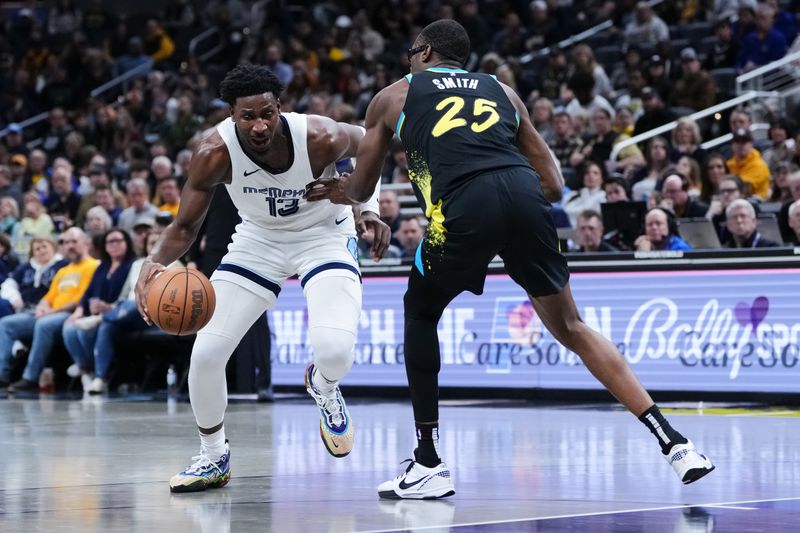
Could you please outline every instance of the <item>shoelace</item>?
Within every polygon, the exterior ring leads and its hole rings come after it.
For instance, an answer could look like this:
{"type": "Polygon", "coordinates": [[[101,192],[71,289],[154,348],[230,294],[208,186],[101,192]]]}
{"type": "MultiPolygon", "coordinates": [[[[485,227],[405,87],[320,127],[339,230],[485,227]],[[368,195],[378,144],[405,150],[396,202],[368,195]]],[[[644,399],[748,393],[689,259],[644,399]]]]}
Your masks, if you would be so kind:
{"type": "Polygon", "coordinates": [[[409,458],[409,459],[404,460],[399,464],[402,465],[406,463],[409,463],[408,467],[406,468],[404,472],[397,476],[396,476],[395,480],[400,479],[405,477],[415,465],[415,461],[414,460],[409,458]]]}
{"type": "Polygon", "coordinates": [[[317,404],[324,412],[329,425],[334,426],[338,426],[344,423],[344,416],[343,416],[341,404],[338,400],[338,395],[335,388],[333,392],[334,396],[333,398],[324,395],[315,389],[314,390],[314,397],[317,404]]]}
{"type": "Polygon", "coordinates": [[[186,473],[198,473],[206,471],[211,467],[221,472],[221,470],[217,463],[213,461],[206,455],[201,451],[200,455],[192,457],[192,461],[194,461],[190,467],[186,469],[186,473]]]}

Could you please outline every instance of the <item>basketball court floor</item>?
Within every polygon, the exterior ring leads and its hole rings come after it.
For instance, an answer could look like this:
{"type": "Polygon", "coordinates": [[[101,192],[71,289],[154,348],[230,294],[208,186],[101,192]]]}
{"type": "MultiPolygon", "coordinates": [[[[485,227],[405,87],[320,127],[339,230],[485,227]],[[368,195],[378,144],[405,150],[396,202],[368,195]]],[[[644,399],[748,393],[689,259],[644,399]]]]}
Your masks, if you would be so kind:
{"type": "Polygon", "coordinates": [[[667,415],[711,457],[718,468],[703,480],[684,487],[660,455],[654,439],[635,418],[609,405],[540,406],[523,402],[445,402],[441,412],[442,454],[453,471],[457,495],[440,501],[380,501],[375,486],[400,472],[399,462],[409,456],[414,444],[411,410],[407,402],[352,399],[349,406],[356,425],[356,445],[350,456],[339,460],[328,455],[319,439],[317,411],[309,398],[287,395],[274,404],[232,403],[225,422],[232,449],[232,481],[227,487],[205,493],[170,495],[168,478],[187,465],[199,446],[189,404],[184,402],[101,399],[0,399],[0,449],[3,455],[0,482],[0,532],[260,532],[376,532],[380,531],[493,532],[543,531],[664,532],[800,532],[800,425],[792,410],[707,409],[691,403],[667,415]]]}

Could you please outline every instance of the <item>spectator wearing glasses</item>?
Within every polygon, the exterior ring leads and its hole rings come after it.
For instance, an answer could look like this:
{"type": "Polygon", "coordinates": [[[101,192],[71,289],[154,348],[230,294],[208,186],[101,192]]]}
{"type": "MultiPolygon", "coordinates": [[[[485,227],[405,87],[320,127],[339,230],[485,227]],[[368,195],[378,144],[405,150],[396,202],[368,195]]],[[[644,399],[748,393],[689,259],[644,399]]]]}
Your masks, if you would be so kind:
{"type": "Polygon", "coordinates": [[[718,193],[713,199],[706,216],[713,223],[721,242],[727,241],[730,237],[726,223],[726,209],[736,200],[747,198],[749,195],[749,185],[743,181],[737,176],[731,175],[727,175],[720,181],[718,193]]]}
{"type": "Polygon", "coordinates": [[[112,229],[104,234],[100,264],[94,272],[90,283],[76,308],[63,324],[62,333],[66,347],[75,364],[68,369],[68,374],[72,377],[81,376],[84,391],[94,394],[107,392],[107,366],[96,367],[97,360],[104,356],[95,350],[98,328],[102,320],[102,314],[110,311],[114,308],[130,272],[135,256],[131,239],[127,233],[118,229],[112,229]]]}
{"type": "Polygon", "coordinates": [[[0,319],[0,365],[7,369],[11,355],[12,345],[15,340],[31,340],[31,348],[27,364],[23,373],[22,379],[8,386],[9,392],[38,390],[38,382],[39,376],[49,360],[52,348],[66,320],[78,305],[86,289],[99,262],[88,255],[88,238],[81,229],[74,227],[64,232],[60,241],[69,264],[60,269],[56,274],[47,293],[38,303],[32,313],[20,313],[0,319]]]}
{"type": "Polygon", "coordinates": [[[704,217],[710,207],[706,204],[697,200],[691,199],[689,195],[689,182],[685,175],[678,172],[667,173],[662,185],[662,206],[674,212],[677,217],[682,218],[704,217]]]}
{"type": "Polygon", "coordinates": [[[757,228],[757,219],[756,212],[752,204],[746,200],[740,199],[732,202],[725,210],[726,220],[726,225],[730,236],[723,246],[730,248],[754,248],[777,247],[779,244],[762,237],[757,228]]]}

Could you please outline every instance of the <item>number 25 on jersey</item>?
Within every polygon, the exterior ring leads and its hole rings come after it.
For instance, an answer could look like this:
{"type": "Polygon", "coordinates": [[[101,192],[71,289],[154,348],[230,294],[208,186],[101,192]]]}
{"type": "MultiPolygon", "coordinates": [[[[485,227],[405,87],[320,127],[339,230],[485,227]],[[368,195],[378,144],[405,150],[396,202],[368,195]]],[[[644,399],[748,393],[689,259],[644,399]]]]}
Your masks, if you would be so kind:
{"type": "MultiPolygon", "coordinates": [[[[464,98],[457,96],[452,96],[442,100],[436,105],[435,110],[440,111],[445,110],[444,114],[436,123],[432,131],[433,137],[439,137],[450,130],[468,125],[468,121],[464,118],[458,116],[465,106],[465,102],[464,98]]],[[[472,115],[473,120],[470,125],[470,129],[476,133],[481,133],[489,128],[500,120],[499,114],[496,112],[497,103],[493,101],[481,98],[474,100],[472,115]]]]}

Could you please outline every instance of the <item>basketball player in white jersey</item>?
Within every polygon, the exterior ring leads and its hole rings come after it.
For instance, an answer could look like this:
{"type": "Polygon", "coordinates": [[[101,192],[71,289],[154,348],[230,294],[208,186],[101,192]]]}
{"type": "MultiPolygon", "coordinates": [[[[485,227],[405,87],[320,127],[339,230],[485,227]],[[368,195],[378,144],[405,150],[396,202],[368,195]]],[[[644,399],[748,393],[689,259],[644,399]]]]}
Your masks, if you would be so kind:
{"type": "Polygon", "coordinates": [[[314,357],[305,374],[306,388],[320,408],[320,433],[327,450],[336,457],[346,456],[353,447],[353,425],[337,384],[351,368],[362,297],[357,255],[356,229],[372,229],[376,235],[370,254],[379,260],[389,243],[390,229],[378,218],[377,190],[355,222],[352,206],[328,202],[308,203],[303,197],[307,185],[317,179],[336,176],[335,162],[355,155],[364,130],[323,117],[280,112],[279,96],[283,88],[275,75],[265,67],[241,64],[229,72],[220,87],[221,98],[231,106],[231,116],[207,132],[194,152],[176,220],[169,225],[142,268],[136,287],[139,310],[149,323],[145,300],[147,283],[168,265],[184,254],[195,239],[217,185],[224,183],[241,217],[228,252],[211,278],[217,297],[215,311],[209,323],[198,334],[192,352],[189,376],[189,393],[200,434],[201,450],[194,463],[169,481],[172,492],[191,492],[224,486],[230,479],[229,450],[225,437],[223,419],[227,403],[225,365],[240,339],[259,316],[274,306],[284,280],[297,273],[307,299],[309,335],[314,357]]]}

